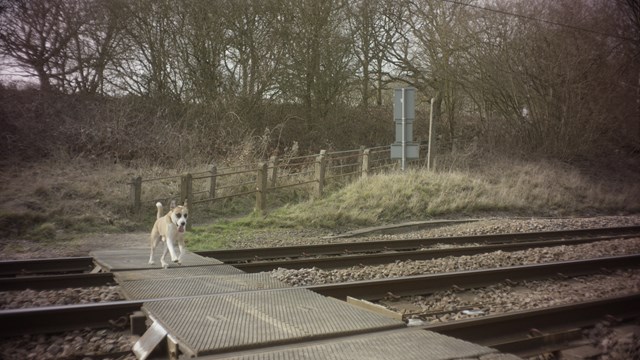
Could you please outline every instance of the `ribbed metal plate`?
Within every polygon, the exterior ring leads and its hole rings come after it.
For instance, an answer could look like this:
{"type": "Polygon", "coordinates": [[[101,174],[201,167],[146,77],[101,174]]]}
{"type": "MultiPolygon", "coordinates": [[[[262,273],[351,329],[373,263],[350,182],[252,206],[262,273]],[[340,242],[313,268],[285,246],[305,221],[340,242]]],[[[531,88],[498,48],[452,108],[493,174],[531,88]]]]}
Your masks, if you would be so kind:
{"type": "Polygon", "coordinates": [[[121,292],[129,299],[134,300],[160,298],[180,297],[200,295],[207,295],[240,291],[283,288],[289,287],[288,285],[270,277],[268,273],[254,273],[250,274],[228,275],[201,276],[180,278],[158,279],[153,279],[134,281],[127,281],[120,284],[121,292]]]}
{"type": "Polygon", "coordinates": [[[185,267],[180,267],[165,269],[142,270],[124,271],[115,272],[115,277],[118,282],[153,279],[164,279],[212,275],[225,275],[244,274],[244,271],[238,269],[230,265],[213,265],[209,266],[185,267]]]}
{"type": "Polygon", "coordinates": [[[145,304],[142,309],[157,319],[178,341],[180,350],[189,356],[197,356],[252,348],[269,345],[275,345],[339,335],[360,333],[376,330],[404,327],[403,322],[387,318],[334,299],[325,297],[304,289],[289,289],[275,291],[245,292],[213,296],[150,302],[145,304]]]}
{"type": "MultiPolygon", "coordinates": [[[[154,251],[154,256],[155,264],[151,266],[148,262],[150,253],[148,248],[129,249],[119,250],[103,250],[91,252],[90,255],[94,257],[94,262],[99,265],[104,269],[108,271],[116,271],[146,269],[156,269],[161,268],[160,258],[162,254],[164,247],[159,244],[154,251]]],[[[186,251],[181,265],[170,263],[170,267],[200,266],[207,265],[222,264],[222,262],[212,258],[208,258],[186,251]]],[[[167,260],[170,258],[167,255],[167,260]]]]}
{"type": "Polygon", "coordinates": [[[494,359],[510,360],[518,360],[516,356],[498,353],[497,350],[435,333],[415,328],[366,334],[332,340],[313,342],[296,346],[279,347],[266,351],[254,350],[245,352],[241,354],[231,354],[207,356],[202,360],[222,359],[227,360],[292,360],[296,359],[315,360],[370,360],[374,359],[419,360],[472,359],[490,357],[494,359]]]}

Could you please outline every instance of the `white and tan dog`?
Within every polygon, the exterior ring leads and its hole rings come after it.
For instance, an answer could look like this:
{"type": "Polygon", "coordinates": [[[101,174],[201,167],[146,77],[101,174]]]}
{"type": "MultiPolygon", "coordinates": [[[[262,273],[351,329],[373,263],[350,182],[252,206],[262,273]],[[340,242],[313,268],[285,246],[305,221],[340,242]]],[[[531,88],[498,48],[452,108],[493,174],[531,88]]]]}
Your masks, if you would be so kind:
{"type": "Polygon", "coordinates": [[[187,201],[185,200],[184,206],[176,206],[174,201],[171,205],[172,208],[166,215],[162,216],[163,210],[163,206],[161,202],[156,203],[157,211],[157,218],[151,232],[150,241],[151,251],[149,260],[149,264],[154,264],[153,256],[155,248],[159,241],[163,241],[165,245],[163,253],[160,260],[163,268],[168,268],[169,264],[165,261],[165,257],[169,251],[172,262],[181,264],[185,246],[184,239],[184,234],[186,227],[188,214],[187,201]],[[179,255],[176,255],[175,246],[177,244],[179,248],[179,255]]]}

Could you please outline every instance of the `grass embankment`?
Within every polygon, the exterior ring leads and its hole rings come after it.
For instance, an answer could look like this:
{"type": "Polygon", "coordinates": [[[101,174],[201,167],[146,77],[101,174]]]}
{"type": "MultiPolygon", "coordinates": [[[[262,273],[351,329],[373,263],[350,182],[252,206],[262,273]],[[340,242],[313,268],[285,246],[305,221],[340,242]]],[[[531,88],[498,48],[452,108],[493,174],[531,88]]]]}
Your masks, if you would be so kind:
{"type": "Polygon", "coordinates": [[[621,182],[610,177],[606,180],[595,180],[570,167],[546,162],[528,163],[503,162],[480,171],[463,171],[429,172],[418,170],[374,176],[359,180],[323,198],[285,206],[272,211],[266,216],[250,216],[231,222],[223,222],[196,229],[190,236],[190,247],[201,249],[218,247],[229,238],[235,238],[251,229],[312,227],[332,229],[349,228],[412,220],[422,220],[432,218],[455,218],[502,214],[518,216],[564,216],[635,213],[640,210],[640,184],[634,181],[621,182]]]}
{"type": "MultiPolygon", "coordinates": [[[[265,217],[255,214],[237,218],[238,214],[251,213],[253,202],[250,198],[217,202],[211,207],[198,206],[191,210],[196,223],[209,225],[196,226],[188,235],[189,246],[194,249],[220,248],[231,239],[281,228],[292,229],[314,228],[335,230],[430,218],[460,218],[504,214],[522,216],[560,216],[633,213],[640,211],[640,185],[637,174],[595,177],[586,175],[574,168],[559,163],[499,161],[485,168],[431,172],[412,170],[405,173],[381,174],[358,180],[321,198],[314,198],[271,209],[265,217]]],[[[20,238],[43,241],[61,241],[86,233],[104,232],[147,231],[155,218],[155,208],[151,205],[144,207],[142,216],[133,217],[129,210],[129,181],[140,174],[145,178],[180,174],[184,169],[167,170],[151,166],[126,167],[115,164],[75,159],[9,168],[1,172],[0,203],[0,224],[5,230],[3,237],[20,238]]],[[[175,192],[177,185],[169,181],[147,189],[143,196],[161,198],[175,192]]],[[[270,195],[270,204],[284,203],[294,199],[306,199],[310,196],[283,192],[270,195]]],[[[303,192],[302,188],[290,188],[290,192],[303,192]]]]}

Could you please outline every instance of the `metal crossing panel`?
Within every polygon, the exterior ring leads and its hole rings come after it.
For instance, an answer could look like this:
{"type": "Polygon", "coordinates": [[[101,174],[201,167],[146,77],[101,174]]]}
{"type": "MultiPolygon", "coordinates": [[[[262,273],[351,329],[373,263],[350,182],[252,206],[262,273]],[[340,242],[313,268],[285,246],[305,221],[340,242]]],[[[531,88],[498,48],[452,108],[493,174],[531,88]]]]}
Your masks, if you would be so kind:
{"type": "Polygon", "coordinates": [[[388,329],[405,327],[404,323],[361,309],[332,298],[328,298],[304,289],[291,289],[287,290],[236,293],[193,298],[150,302],[143,306],[143,310],[156,319],[178,340],[180,351],[189,356],[197,356],[287,343],[388,329]]]}
{"type": "Polygon", "coordinates": [[[165,269],[156,269],[125,271],[121,271],[114,273],[114,276],[117,281],[121,283],[127,281],[161,279],[184,278],[198,276],[227,275],[233,275],[244,274],[245,272],[230,265],[221,265],[185,267],[180,267],[165,269]]]}
{"type": "MultiPolygon", "coordinates": [[[[148,269],[157,269],[161,268],[160,261],[160,256],[162,255],[163,247],[159,245],[154,250],[155,265],[148,264],[150,252],[150,248],[140,248],[117,250],[106,250],[94,251],[89,254],[93,257],[95,263],[107,271],[118,271],[148,269]]],[[[171,263],[170,268],[184,266],[197,266],[223,264],[218,260],[197,255],[189,251],[186,251],[181,265],[171,263]]]]}
{"type": "Polygon", "coordinates": [[[136,300],[204,295],[208,295],[241,291],[268,289],[285,288],[290,286],[273,278],[266,273],[253,273],[251,274],[225,275],[201,276],[178,278],[164,278],[122,282],[120,285],[122,293],[129,299],[136,300]]]}
{"type": "Polygon", "coordinates": [[[265,350],[246,351],[242,353],[206,356],[202,360],[222,359],[227,360],[275,360],[290,359],[323,360],[327,359],[338,360],[360,360],[383,359],[406,360],[438,360],[461,359],[508,360],[517,360],[521,358],[507,354],[500,354],[497,350],[450,337],[433,332],[414,328],[403,330],[386,331],[352,336],[329,341],[318,341],[296,346],[282,346],[265,350]]]}

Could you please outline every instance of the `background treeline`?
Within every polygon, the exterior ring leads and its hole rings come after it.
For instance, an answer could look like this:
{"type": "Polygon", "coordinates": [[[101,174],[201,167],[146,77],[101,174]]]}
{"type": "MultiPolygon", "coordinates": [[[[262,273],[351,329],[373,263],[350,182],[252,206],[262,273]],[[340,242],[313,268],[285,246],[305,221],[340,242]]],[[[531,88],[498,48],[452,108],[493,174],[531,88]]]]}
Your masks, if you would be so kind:
{"type": "Polygon", "coordinates": [[[0,149],[3,160],[28,160],[58,153],[75,156],[105,157],[120,161],[143,161],[166,164],[206,162],[220,158],[263,158],[277,152],[304,153],[325,149],[346,149],[392,143],[392,88],[413,85],[421,96],[415,135],[426,140],[429,99],[433,98],[439,152],[489,152],[568,159],[637,149],[640,140],[639,91],[640,7],[637,0],[459,0],[41,0],[0,0],[0,51],[5,76],[19,70],[30,75],[37,85],[26,89],[11,84],[6,76],[0,91],[0,149]]]}

